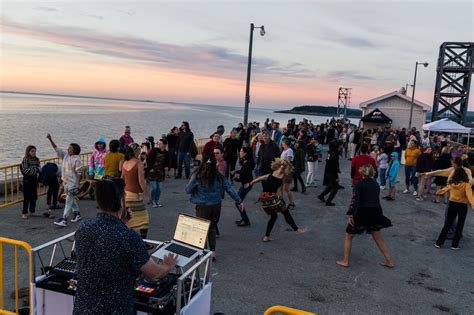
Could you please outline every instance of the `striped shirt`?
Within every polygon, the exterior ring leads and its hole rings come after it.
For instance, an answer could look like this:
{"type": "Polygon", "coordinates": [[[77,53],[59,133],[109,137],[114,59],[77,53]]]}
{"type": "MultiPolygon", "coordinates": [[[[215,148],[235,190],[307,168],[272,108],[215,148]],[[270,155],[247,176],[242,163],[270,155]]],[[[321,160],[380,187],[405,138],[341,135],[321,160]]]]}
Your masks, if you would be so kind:
{"type": "Polygon", "coordinates": [[[20,166],[20,170],[23,175],[26,176],[35,176],[39,174],[40,172],[40,162],[38,158],[36,157],[32,158],[24,157],[20,166]]]}

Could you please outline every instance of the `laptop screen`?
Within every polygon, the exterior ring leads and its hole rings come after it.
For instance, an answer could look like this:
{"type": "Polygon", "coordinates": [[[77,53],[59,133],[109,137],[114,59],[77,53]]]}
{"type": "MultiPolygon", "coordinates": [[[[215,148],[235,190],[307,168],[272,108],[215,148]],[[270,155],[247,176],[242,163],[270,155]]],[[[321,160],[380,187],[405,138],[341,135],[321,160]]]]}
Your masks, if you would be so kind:
{"type": "Polygon", "coordinates": [[[210,221],[182,214],[179,215],[176,228],[174,236],[174,240],[193,246],[199,248],[204,249],[208,231],[210,225],[210,221]]]}

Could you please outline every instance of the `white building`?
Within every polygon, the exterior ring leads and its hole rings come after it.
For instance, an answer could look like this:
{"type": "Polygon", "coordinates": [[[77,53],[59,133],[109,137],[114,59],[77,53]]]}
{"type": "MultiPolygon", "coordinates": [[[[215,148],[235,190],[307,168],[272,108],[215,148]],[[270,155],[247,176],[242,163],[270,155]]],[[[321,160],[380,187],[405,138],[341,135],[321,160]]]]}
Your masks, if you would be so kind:
{"type": "MultiPolygon", "coordinates": [[[[359,106],[363,111],[363,117],[377,108],[393,121],[391,127],[397,129],[400,128],[408,128],[411,102],[411,98],[398,91],[395,91],[388,94],[363,102],[359,106]]],[[[414,101],[412,121],[412,127],[416,127],[418,131],[421,130],[423,125],[426,121],[426,114],[431,108],[431,107],[415,99],[414,101]]],[[[373,128],[372,124],[366,127],[373,128]]],[[[363,128],[363,122],[361,122],[362,126],[363,128]]]]}

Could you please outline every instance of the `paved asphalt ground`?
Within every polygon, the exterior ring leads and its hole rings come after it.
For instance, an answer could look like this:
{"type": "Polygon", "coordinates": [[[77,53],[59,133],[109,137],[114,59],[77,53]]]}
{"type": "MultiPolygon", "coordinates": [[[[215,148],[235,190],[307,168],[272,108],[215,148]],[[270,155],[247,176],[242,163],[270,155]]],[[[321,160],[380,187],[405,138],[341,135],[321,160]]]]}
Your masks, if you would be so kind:
{"type": "MultiPolygon", "coordinates": [[[[336,260],[341,258],[344,231],[346,224],[346,212],[350,198],[349,161],[341,159],[341,183],[347,188],[340,191],[335,199],[336,207],[327,207],[316,198],[322,187],[323,163],[318,168],[318,187],[308,189],[307,194],[296,193],[296,207],[292,212],[297,224],[308,229],[307,234],[299,235],[289,232],[283,217],[279,217],[272,234],[273,242],[265,243],[261,241],[268,218],[258,205],[254,204],[260,190],[260,185],[256,185],[245,201],[252,224],[250,227],[239,228],[233,223],[239,216],[228,195],[224,200],[219,226],[221,235],[217,243],[217,261],[213,265],[213,312],[228,314],[262,314],[267,307],[279,304],[324,314],[474,314],[474,214],[469,211],[459,252],[450,250],[447,243],[443,249],[434,248],[433,243],[443,225],[445,204],[433,204],[430,200],[419,202],[411,195],[402,194],[404,177],[400,169],[397,200],[392,202],[382,201],[384,214],[392,220],[393,226],[382,231],[394,258],[395,268],[391,270],[379,265],[383,257],[368,234],[355,237],[351,258],[351,267],[346,269],[335,265],[336,260]]],[[[24,220],[20,219],[21,205],[1,209],[0,235],[29,242],[33,247],[76,230],[77,223],[64,228],[55,227],[50,219],[34,218],[24,220]]],[[[184,191],[186,180],[167,179],[163,186],[162,203],[165,207],[157,209],[150,208],[150,239],[166,240],[171,239],[178,212],[195,213],[184,191]]],[[[80,204],[83,217],[92,217],[96,211],[94,202],[84,199],[80,204]]],[[[38,210],[42,210],[46,200],[42,197],[38,203],[38,210]]],[[[11,274],[6,272],[7,281],[12,279],[11,274]]],[[[11,292],[11,285],[6,285],[7,293],[11,292]]],[[[55,210],[55,215],[60,215],[61,210],[55,210]]],[[[6,258],[12,257],[7,253],[6,258]]]]}

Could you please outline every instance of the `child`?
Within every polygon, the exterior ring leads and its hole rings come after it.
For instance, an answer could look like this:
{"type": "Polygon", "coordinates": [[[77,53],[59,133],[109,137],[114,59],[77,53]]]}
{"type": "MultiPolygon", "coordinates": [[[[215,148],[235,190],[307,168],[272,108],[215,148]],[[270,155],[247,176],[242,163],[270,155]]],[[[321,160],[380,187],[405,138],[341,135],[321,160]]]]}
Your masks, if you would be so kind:
{"type": "Polygon", "coordinates": [[[61,209],[58,205],[58,197],[59,189],[58,172],[59,168],[58,168],[57,164],[49,162],[44,165],[41,173],[39,178],[39,182],[48,187],[47,194],[47,203],[46,212],[43,213],[43,216],[50,218],[52,218],[51,211],[53,209],[61,209]]]}
{"type": "Polygon", "coordinates": [[[384,190],[386,185],[386,181],[387,173],[386,175],[387,170],[389,167],[388,159],[389,159],[387,155],[384,151],[384,148],[380,148],[380,150],[376,160],[378,165],[378,169],[380,184],[380,190],[384,190]]]}
{"type": "Polygon", "coordinates": [[[383,198],[390,201],[391,201],[395,200],[396,188],[397,177],[400,164],[398,160],[398,154],[397,152],[393,152],[390,156],[390,161],[389,166],[387,170],[386,177],[388,178],[389,188],[389,195],[383,198]]]}

